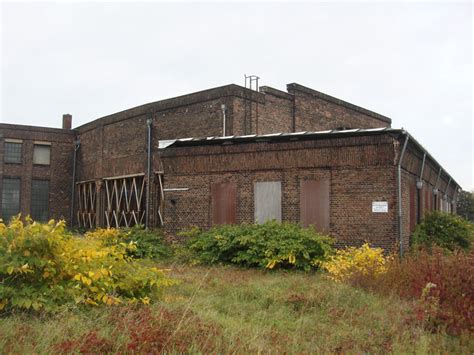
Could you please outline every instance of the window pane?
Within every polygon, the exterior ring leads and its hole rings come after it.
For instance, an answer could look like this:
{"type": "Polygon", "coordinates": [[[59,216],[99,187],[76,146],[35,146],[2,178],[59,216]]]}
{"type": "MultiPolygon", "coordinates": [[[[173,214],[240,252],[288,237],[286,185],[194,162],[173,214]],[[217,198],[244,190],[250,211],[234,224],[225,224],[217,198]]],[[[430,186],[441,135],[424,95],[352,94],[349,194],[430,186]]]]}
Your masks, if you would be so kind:
{"type": "Polygon", "coordinates": [[[32,180],[31,203],[31,216],[33,220],[40,221],[47,221],[49,213],[49,181],[43,180],[32,180]]]}
{"type": "Polygon", "coordinates": [[[51,147],[48,145],[34,145],[33,163],[36,164],[49,165],[50,163],[50,153],[51,147]]]}
{"type": "Polygon", "coordinates": [[[20,178],[3,178],[2,201],[2,217],[4,221],[8,221],[12,217],[20,212],[20,178]]]}
{"type": "Polygon", "coordinates": [[[281,182],[277,181],[278,182],[259,182],[255,183],[254,188],[254,218],[257,223],[264,223],[265,221],[274,219],[281,222],[281,182]]]}
{"type": "Polygon", "coordinates": [[[22,143],[19,143],[5,142],[4,161],[8,163],[21,163],[22,161],[22,143]]]}

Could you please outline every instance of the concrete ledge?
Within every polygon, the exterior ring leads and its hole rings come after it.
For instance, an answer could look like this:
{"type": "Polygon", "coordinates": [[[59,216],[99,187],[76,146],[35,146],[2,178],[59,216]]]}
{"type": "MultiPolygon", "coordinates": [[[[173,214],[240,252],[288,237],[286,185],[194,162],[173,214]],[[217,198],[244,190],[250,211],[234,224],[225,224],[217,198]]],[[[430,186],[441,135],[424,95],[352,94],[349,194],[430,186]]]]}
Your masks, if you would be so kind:
{"type": "Polygon", "coordinates": [[[319,98],[324,100],[347,108],[361,113],[372,117],[384,122],[391,124],[392,120],[388,117],[379,114],[361,107],[339,99],[334,97],[304,86],[296,83],[287,84],[287,89],[290,93],[295,91],[299,91],[319,98]]]}

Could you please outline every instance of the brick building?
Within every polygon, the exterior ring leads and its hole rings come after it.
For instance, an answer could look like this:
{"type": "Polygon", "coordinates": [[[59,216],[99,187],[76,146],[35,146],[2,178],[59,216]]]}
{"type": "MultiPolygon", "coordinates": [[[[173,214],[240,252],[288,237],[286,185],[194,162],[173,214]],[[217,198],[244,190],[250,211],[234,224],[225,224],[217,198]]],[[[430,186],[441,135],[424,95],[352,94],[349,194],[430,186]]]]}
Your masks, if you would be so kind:
{"type": "Polygon", "coordinates": [[[160,228],[171,235],[193,224],[205,228],[222,223],[260,222],[271,218],[309,225],[335,236],[340,244],[358,245],[365,241],[391,249],[402,240],[402,246],[408,246],[410,232],[427,211],[436,209],[454,213],[459,186],[425,149],[404,130],[391,128],[391,119],[381,115],[298,84],[288,84],[286,92],[263,86],[257,92],[234,84],[143,105],[113,114],[71,130],[71,115],[63,115],[63,129],[0,124],[0,166],[1,212],[4,219],[21,211],[38,219],[65,218],[68,223],[84,227],[133,225],[137,223],[160,228]]]}

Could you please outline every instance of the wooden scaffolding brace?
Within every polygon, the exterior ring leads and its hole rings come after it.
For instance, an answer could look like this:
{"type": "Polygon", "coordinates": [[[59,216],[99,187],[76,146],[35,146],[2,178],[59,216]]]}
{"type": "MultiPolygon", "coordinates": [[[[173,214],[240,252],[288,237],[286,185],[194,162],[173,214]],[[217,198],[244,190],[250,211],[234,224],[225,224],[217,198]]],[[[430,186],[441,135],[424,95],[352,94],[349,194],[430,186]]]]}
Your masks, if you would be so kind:
{"type": "Polygon", "coordinates": [[[146,181],[143,173],[139,174],[127,175],[105,178],[104,177],[106,198],[105,221],[108,228],[130,227],[136,225],[140,225],[144,224],[146,209],[146,205],[145,189],[146,181]]]}
{"type": "Polygon", "coordinates": [[[96,219],[97,215],[96,210],[97,192],[96,187],[96,183],[93,179],[88,181],[78,182],[77,185],[78,201],[77,220],[79,227],[91,229],[96,227],[96,219]]]}

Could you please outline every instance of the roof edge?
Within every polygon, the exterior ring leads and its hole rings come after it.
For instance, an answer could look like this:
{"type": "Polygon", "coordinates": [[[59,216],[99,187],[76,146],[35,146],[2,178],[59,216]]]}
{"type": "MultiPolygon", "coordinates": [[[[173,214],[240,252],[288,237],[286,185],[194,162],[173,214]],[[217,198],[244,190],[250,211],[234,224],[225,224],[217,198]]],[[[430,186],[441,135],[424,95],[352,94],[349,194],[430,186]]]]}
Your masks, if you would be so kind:
{"type": "Polygon", "coordinates": [[[69,134],[73,135],[76,133],[74,129],[67,129],[50,127],[38,126],[25,125],[17,124],[4,123],[0,123],[0,129],[4,128],[5,129],[10,129],[28,131],[42,132],[49,133],[69,134]]]}
{"type": "Polygon", "coordinates": [[[211,100],[223,97],[234,96],[262,103],[266,102],[264,94],[235,84],[230,84],[222,86],[195,92],[166,99],[156,101],[131,108],[107,115],[99,118],[75,128],[80,133],[93,129],[102,124],[106,125],[131,118],[151,112],[158,112],[211,100]]]}
{"type": "Polygon", "coordinates": [[[326,101],[342,106],[355,111],[359,112],[377,119],[384,122],[391,124],[392,122],[391,118],[382,115],[375,112],[353,104],[348,102],[329,95],[323,93],[296,83],[287,84],[287,88],[288,92],[295,91],[299,91],[319,98],[326,101]]]}

